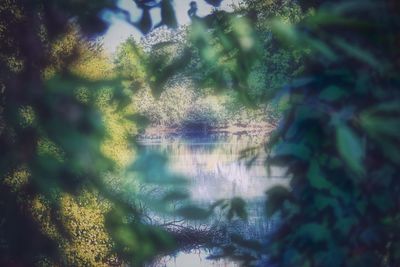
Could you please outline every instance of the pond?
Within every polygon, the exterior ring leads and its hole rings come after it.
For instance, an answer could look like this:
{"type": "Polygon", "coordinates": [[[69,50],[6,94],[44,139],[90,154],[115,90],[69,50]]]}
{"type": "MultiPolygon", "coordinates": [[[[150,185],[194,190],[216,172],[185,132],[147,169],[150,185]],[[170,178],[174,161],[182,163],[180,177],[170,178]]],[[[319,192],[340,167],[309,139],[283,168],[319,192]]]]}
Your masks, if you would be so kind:
{"type": "MultiPolygon", "coordinates": [[[[284,179],[284,170],[273,167],[268,177],[264,164],[266,157],[262,149],[259,157],[253,161],[249,168],[245,160],[239,160],[242,151],[247,148],[262,146],[265,140],[265,136],[252,135],[207,134],[209,135],[171,136],[163,136],[139,139],[146,151],[165,153],[169,158],[172,171],[183,174],[190,179],[189,189],[192,200],[201,205],[207,205],[219,199],[237,197],[241,197],[247,201],[248,221],[233,219],[231,227],[233,232],[238,231],[247,238],[262,239],[273,225],[273,220],[267,220],[264,215],[265,191],[275,185],[287,185],[287,179],[284,179]]],[[[180,251],[175,255],[163,257],[156,266],[172,266],[176,267],[197,266],[205,267],[210,266],[239,266],[226,260],[215,261],[206,259],[211,251],[204,249],[196,249],[189,251],[180,251]]]]}

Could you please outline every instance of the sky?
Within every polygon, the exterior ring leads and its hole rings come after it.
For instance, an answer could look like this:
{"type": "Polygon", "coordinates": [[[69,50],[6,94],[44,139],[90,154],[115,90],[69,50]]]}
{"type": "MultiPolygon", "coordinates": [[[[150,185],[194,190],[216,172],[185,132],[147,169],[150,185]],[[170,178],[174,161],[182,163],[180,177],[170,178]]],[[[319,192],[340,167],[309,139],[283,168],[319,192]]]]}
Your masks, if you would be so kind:
{"type": "MultiPolygon", "coordinates": [[[[139,30],[124,21],[123,18],[109,12],[103,13],[103,18],[109,22],[110,26],[107,32],[103,35],[102,39],[105,51],[108,53],[114,53],[119,44],[131,36],[132,36],[139,41],[142,35],[139,30]]],[[[184,25],[190,23],[190,20],[187,14],[189,7],[189,3],[193,0],[173,0],[173,4],[175,8],[177,18],[179,25],[184,25]]],[[[119,0],[118,6],[130,12],[132,20],[137,21],[140,17],[140,12],[132,0],[119,0]]],[[[198,10],[197,14],[200,16],[204,16],[210,13],[212,9],[212,6],[207,4],[204,0],[197,0],[198,10]]],[[[230,6],[234,3],[238,3],[239,0],[224,0],[222,3],[220,8],[227,11],[233,10],[230,6]]],[[[160,17],[160,8],[154,8],[151,13],[155,24],[157,23],[160,17]]]]}

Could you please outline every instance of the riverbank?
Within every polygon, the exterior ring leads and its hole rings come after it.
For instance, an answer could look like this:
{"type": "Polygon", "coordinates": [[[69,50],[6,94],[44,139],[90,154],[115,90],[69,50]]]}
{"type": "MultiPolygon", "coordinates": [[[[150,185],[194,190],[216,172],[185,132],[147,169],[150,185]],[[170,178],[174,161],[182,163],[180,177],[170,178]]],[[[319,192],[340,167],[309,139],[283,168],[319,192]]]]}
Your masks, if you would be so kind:
{"type": "Polygon", "coordinates": [[[197,127],[173,127],[157,125],[150,126],[146,128],[144,132],[140,134],[140,138],[154,138],[162,136],[173,136],[196,135],[216,134],[243,135],[250,135],[267,136],[277,127],[273,125],[266,122],[261,123],[243,124],[238,123],[234,124],[216,127],[205,126],[197,127]]]}

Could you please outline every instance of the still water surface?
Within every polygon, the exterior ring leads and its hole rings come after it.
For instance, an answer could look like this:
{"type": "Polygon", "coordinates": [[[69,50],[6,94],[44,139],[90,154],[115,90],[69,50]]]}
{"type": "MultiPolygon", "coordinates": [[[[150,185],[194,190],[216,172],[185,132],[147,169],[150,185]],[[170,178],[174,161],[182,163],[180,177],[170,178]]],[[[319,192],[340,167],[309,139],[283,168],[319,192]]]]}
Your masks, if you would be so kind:
{"type": "MultiPolygon", "coordinates": [[[[286,185],[288,180],[283,178],[284,173],[282,169],[272,169],[269,178],[264,166],[265,156],[261,150],[260,157],[252,163],[251,167],[246,166],[246,160],[239,160],[241,151],[250,147],[262,146],[264,140],[263,136],[235,135],[204,135],[185,137],[180,136],[170,137],[146,138],[139,141],[147,150],[163,153],[169,157],[172,171],[183,174],[190,179],[189,189],[193,200],[198,203],[209,204],[216,200],[224,198],[241,197],[247,201],[249,217],[247,222],[240,222],[240,232],[249,238],[262,238],[271,227],[271,223],[264,216],[263,210],[265,199],[265,191],[272,186],[279,184],[286,185]]],[[[207,259],[208,251],[204,250],[195,250],[187,252],[180,252],[176,255],[162,258],[156,266],[181,267],[202,267],[239,266],[235,263],[225,260],[216,261],[207,259]]]]}

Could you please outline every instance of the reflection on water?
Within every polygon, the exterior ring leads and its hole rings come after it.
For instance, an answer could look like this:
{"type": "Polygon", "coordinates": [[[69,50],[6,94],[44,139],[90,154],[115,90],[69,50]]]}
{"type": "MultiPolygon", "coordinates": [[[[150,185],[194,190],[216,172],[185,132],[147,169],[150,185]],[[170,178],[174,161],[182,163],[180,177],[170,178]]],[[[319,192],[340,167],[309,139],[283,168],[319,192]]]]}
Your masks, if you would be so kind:
{"type": "MultiPolygon", "coordinates": [[[[262,146],[265,138],[257,136],[232,135],[228,136],[214,135],[187,137],[164,137],[149,139],[142,139],[140,142],[146,150],[164,153],[169,157],[172,171],[183,174],[190,179],[191,198],[198,203],[207,204],[222,198],[241,197],[247,201],[247,209],[249,216],[248,221],[237,220],[232,222],[229,226],[231,232],[238,233],[248,238],[255,239],[262,239],[272,226],[273,221],[265,218],[264,214],[265,192],[269,187],[279,184],[286,185],[288,180],[283,178],[284,173],[282,169],[272,169],[269,178],[264,165],[266,158],[261,149],[260,157],[255,160],[249,169],[244,160],[239,160],[240,152],[247,148],[252,147],[262,146]]],[[[205,267],[230,266],[239,266],[234,263],[225,260],[221,261],[214,261],[206,259],[208,252],[204,250],[186,252],[180,252],[176,255],[162,258],[155,266],[172,266],[176,267],[197,266],[205,267]]]]}
{"type": "Polygon", "coordinates": [[[204,250],[195,250],[188,252],[181,252],[174,256],[165,257],[157,263],[157,267],[239,267],[240,265],[231,261],[225,260],[224,259],[218,260],[211,260],[207,259],[208,252],[204,250]]]}
{"type": "Polygon", "coordinates": [[[178,137],[172,138],[145,139],[140,141],[147,149],[161,152],[166,154],[171,159],[171,167],[173,171],[180,173],[191,179],[191,189],[192,199],[202,202],[211,202],[218,199],[239,196],[248,200],[263,196],[266,189],[274,185],[287,182],[282,179],[283,171],[273,167],[269,178],[264,167],[265,156],[261,153],[260,157],[252,163],[251,168],[247,168],[244,160],[238,160],[241,151],[247,148],[257,146],[263,144],[263,137],[255,136],[239,136],[235,135],[227,136],[210,135],[187,138],[178,137]]]}

